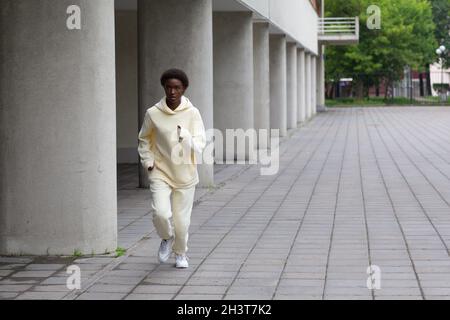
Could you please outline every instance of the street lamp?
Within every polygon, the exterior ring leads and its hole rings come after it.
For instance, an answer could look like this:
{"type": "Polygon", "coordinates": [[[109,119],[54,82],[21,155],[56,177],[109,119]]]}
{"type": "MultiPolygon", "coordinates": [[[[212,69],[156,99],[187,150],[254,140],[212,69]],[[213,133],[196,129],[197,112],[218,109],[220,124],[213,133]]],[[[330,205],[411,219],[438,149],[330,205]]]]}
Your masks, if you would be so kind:
{"type": "Polygon", "coordinates": [[[446,51],[446,47],[443,45],[442,45],[436,50],[436,54],[440,57],[441,65],[441,85],[440,83],[441,91],[440,89],[441,95],[441,102],[445,102],[447,99],[447,95],[445,90],[444,92],[443,78],[443,74],[444,62],[443,55],[444,55],[446,51]]]}

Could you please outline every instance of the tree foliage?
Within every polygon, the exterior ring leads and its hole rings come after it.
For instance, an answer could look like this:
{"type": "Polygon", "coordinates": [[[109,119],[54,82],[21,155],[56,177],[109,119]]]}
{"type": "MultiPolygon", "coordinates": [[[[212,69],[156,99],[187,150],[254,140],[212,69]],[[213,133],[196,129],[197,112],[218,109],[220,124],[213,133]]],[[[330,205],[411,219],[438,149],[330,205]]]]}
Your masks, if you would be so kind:
{"type": "Polygon", "coordinates": [[[327,79],[339,79],[343,77],[352,77],[356,83],[358,97],[362,97],[363,93],[362,88],[378,84],[382,78],[389,86],[402,77],[404,69],[407,65],[417,70],[434,61],[437,44],[434,34],[435,30],[431,3],[427,0],[334,0],[326,3],[326,16],[345,17],[360,16],[360,42],[356,45],[340,47],[327,47],[326,56],[327,79]],[[368,29],[367,24],[368,16],[367,9],[373,3],[381,9],[381,29],[368,29]]]}
{"type": "MultiPolygon", "coordinates": [[[[433,19],[436,26],[435,31],[435,37],[439,45],[444,45],[448,48],[450,48],[450,0],[431,0],[433,15],[433,19]]],[[[450,60],[448,55],[444,57],[444,62],[446,67],[450,67],[450,60]]]]}

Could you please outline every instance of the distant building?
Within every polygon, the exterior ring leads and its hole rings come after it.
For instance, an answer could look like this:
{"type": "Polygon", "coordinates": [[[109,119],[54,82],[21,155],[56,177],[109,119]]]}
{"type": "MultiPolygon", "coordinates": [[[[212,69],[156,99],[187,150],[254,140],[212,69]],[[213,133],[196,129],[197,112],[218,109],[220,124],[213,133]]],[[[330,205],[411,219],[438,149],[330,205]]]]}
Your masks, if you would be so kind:
{"type": "Polygon", "coordinates": [[[433,85],[436,84],[445,83],[450,84],[450,69],[446,69],[442,70],[441,65],[440,63],[437,63],[430,65],[430,75],[431,83],[432,95],[434,96],[438,96],[438,91],[434,90],[433,85]]]}

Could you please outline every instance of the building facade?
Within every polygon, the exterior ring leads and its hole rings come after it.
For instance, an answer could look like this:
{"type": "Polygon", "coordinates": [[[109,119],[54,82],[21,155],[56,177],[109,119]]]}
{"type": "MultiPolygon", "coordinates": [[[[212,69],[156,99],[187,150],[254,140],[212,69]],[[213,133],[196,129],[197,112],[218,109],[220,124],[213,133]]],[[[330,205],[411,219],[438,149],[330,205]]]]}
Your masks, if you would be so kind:
{"type": "MultiPolygon", "coordinates": [[[[115,251],[117,243],[117,163],[138,163],[137,134],[146,110],[165,95],[159,83],[159,77],[164,70],[174,67],[184,69],[192,81],[187,95],[200,111],[207,129],[279,129],[281,136],[314,116],[318,105],[323,104],[323,42],[319,45],[318,24],[322,1],[298,0],[1,0],[0,5],[0,182],[0,254],[54,255],[71,254],[76,250],[86,254],[99,254],[115,251]]],[[[214,185],[213,164],[201,164],[199,168],[200,186],[214,185]]],[[[140,170],[140,187],[147,187],[146,173],[140,170]]],[[[252,148],[266,147],[261,141],[252,148]]]]}

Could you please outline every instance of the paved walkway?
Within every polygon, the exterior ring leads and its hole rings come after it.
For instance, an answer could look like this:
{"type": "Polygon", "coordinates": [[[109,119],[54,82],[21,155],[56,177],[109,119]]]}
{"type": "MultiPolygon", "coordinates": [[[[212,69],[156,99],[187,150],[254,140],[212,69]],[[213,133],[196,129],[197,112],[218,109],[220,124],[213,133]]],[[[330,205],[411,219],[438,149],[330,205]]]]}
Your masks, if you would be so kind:
{"type": "Polygon", "coordinates": [[[275,176],[260,176],[258,166],[225,166],[216,168],[219,185],[213,190],[198,189],[190,236],[190,269],[177,271],[172,264],[157,264],[156,251],[160,243],[151,224],[148,190],[135,190],[133,167],[123,169],[119,183],[119,244],[128,250],[125,255],[117,258],[110,256],[78,258],[0,258],[0,298],[5,299],[447,299],[450,295],[450,108],[401,107],[397,108],[366,108],[330,109],[291,134],[282,145],[280,171],[275,176]],[[71,264],[80,265],[82,274],[82,290],[68,292],[66,268],[71,264]],[[381,274],[381,289],[367,289],[367,268],[371,265],[379,266],[381,274]]]}

